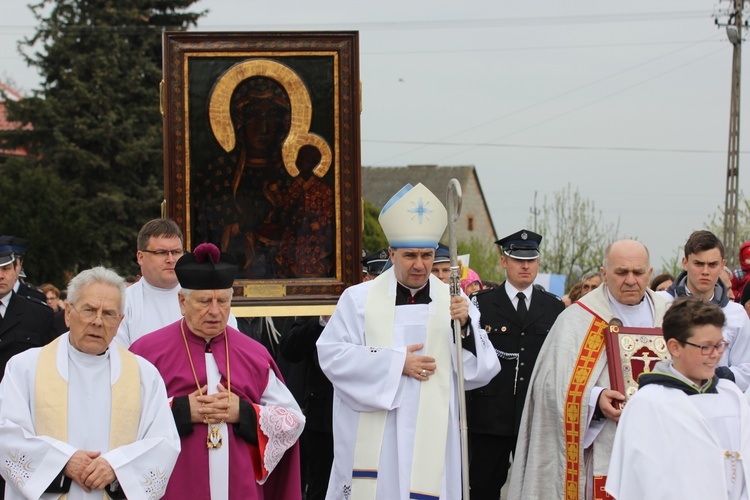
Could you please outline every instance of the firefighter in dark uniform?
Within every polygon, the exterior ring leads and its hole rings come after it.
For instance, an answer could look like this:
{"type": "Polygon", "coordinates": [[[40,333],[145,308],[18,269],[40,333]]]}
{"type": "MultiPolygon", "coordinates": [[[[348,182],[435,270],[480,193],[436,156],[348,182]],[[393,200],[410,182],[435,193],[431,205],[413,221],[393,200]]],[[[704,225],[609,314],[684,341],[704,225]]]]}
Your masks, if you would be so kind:
{"type": "Polygon", "coordinates": [[[501,363],[501,371],[487,386],[467,392],[468,424],[470,443],[470,476],[471,500],[498,500],[508,474],[510,456],[514,451],[529,380],[538,354],[549,331],[558,316],[564,309],[564,303],[556,296],[533,286],[539,268],[539,245],[543,236],[527,230],[522,230],[495,242],[500,246],[502,253],[500,262],[506,273],[506,281],[492,289],[479,291],[472,295],[472,300],[481,312],[480,324],[488,334],[501,363]]]}

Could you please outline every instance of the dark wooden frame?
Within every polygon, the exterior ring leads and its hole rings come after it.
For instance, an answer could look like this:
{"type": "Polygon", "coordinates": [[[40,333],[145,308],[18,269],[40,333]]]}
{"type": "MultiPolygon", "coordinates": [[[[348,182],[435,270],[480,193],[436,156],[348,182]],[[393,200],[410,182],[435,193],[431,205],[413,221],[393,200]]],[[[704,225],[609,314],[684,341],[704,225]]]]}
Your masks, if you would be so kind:
{"type": "Polygon", "coordinates": [[[646,362],[633,354],[642,354],[646,351],[653,355],[648,361],[650,368],[654,362],[671,358],[670,356],[660,328],[637,328],[612,325],[605,332],[605,342],[611,389],[616,390],[625,395],[627,401],[638,389],[637,378],[642,372],[646,362]]]}
{"type": "MultiPolygon", "coordinates": [[[[321,60],[331,68],[333,85],[328,112],[332,118],[331,165],[334,199],[334,243],[335,259],[328,276],[297,278],[253,278],[236,280],[234,306],[253,306],[256,311],[243,308],[242,312],[254,315],[259,311],[287,315],[299,312],[329,311],[345,288],[362,280],[360,260],[362,226],[360,164],[360,129],[359,122],[361,105],[358,60],[358,34],[354,32],[268,32],[246,33],[192,32],[166,32],[163,37],[164,53],[164,78],[162,90],[162,111],[164,118],[165,170],[165,216],[174,219],[184,232],[186,248],[191,249],[198,244],[193,235],[191,185],[198,163],[191,164],[191,147],[204,137],[191,123],[190,111],[203,99],[208,106],[209,100],[204,83],[194,83],[203,78],[219,82],[218,76],[229,68],[245,61],[271,61],[292,68],[314,68],[321,60]],[[316,305],[326,306],[321,309],[309,308],[316,305]],[[215,72],[204,78],[205,71],[215,72]]],[[[305,112],[315,116],[315,104],[311,104],[305,112]]],[[[308,88],[311,83],[300,77],[301,84],[308,88]]],[[[214,134],[209,139],[220,142],[219,136],[214,134]]],[[[314,123],[308,130],[316,135],[314,123]]]]}

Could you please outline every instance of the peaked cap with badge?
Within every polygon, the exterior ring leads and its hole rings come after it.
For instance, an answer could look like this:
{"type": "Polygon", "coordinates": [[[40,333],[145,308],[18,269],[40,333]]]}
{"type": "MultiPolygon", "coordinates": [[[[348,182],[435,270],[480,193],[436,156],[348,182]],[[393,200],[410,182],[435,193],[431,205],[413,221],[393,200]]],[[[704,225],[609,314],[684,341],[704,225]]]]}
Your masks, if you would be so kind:
{"type": "Polygon", "coordinates": [[[523,229],[497,241],[496,244],[500,246],[504,255],[517,259],[524,260],[530,260],[538,258],[540,254],[539,249],[539,245],[542,239],[542,236],[529,230],[523,229]]]}
{"type": "Polygon", "coordinates": [[[4,266],[13,263],[15,260],[15,253],[12,246],[13,236],[0,236],[0,266],[4,266]]]}
{"type": "Polygon", "coordinates": [[[386,248],[370,254],[369,254],[362,258],[360,262],[363,266],[363,272],[373,275],[379,275],[383,270],[389,258],[389,254],[386,248]]]}
{"type": "Polygon", "coordinates": [[[386,203],[381,212],[378,219],[391,248],[436,248],[447,226],[447,211],[438,198],[422,184],[418,183],[415,187],[408,183],[400,190],[386,203]]]}

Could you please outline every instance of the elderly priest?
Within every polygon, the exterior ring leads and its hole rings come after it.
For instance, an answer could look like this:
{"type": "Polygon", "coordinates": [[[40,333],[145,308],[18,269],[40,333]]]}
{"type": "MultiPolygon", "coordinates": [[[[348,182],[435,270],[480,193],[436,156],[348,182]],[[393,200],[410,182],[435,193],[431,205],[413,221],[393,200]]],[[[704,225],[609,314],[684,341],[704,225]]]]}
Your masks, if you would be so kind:
{"type": "Polygon", "coordinates": [[[173,398],[172,412],[181,437],[183,450],[167,489],[165,498],[231,500],[279,499],[292,500],[301,498],[298,441],[305,419],[292,395],[283,382],[275,362],[264,347],[227,324],[231,303],[233,282],[238,270],[236,260],[208,242],[180,258],[174,268],[182,289],[178,296],[183,319],[141,338],[131,346],[131,350],[153,362],[165,379],[168,395],[173,398]]]}
{"type": "Polygon", "coordinates": [[[459,405],[455,359],[459,354],[463,361],[465,388],[472,389],[486,385],[500,370],[498,359],[485,333],[479,326],[479,312],[464,295],[451,298],[448,286],[430,273],[438,241],[446,227],[447,213],[441,202],[422,184],[405,186],[385,206],[378,219],[389,242],[393,266],[375,279],[346,289],[317,344],[321,369],[334,385],[334,461],[327,498],[402,500],[410,499],[461,499],[461,460],[458,419],[459,405]],[[452,322],[459,319],[463,339],[461,349],[455,349],[452,322]]]}
{"type": "Polygon", "coordinates": [[[164,384],[156,369],[143,359],[118,346],[110,347],[122,317],[125,281],[111,270],[98,267],[80,273],[69,284],[66,317],[70,330],[47,346],[28,350],[12,358],[8,364],[0,389],[0,472],[6,481],[5,498],[56,498],[66,492],[66,499],[157,498],[162,496],[180,450],[180,442],[170,411],[164,384]]]}

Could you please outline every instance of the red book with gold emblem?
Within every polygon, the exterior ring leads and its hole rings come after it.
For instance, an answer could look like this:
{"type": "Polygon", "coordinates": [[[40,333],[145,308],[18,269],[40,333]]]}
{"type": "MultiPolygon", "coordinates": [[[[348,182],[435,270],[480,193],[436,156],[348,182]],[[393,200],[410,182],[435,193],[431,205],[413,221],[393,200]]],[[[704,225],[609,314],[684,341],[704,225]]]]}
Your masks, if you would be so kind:
{"type": "Polygon", "coordinates": [[[626,401],[638,390],[638,376],[642,373],[650,372],[658,361],[671,358],[660,328],[640,328],[611,325],[605,332],[605,341],[611,389],[619,391],[626,396],[626,401]]]}

